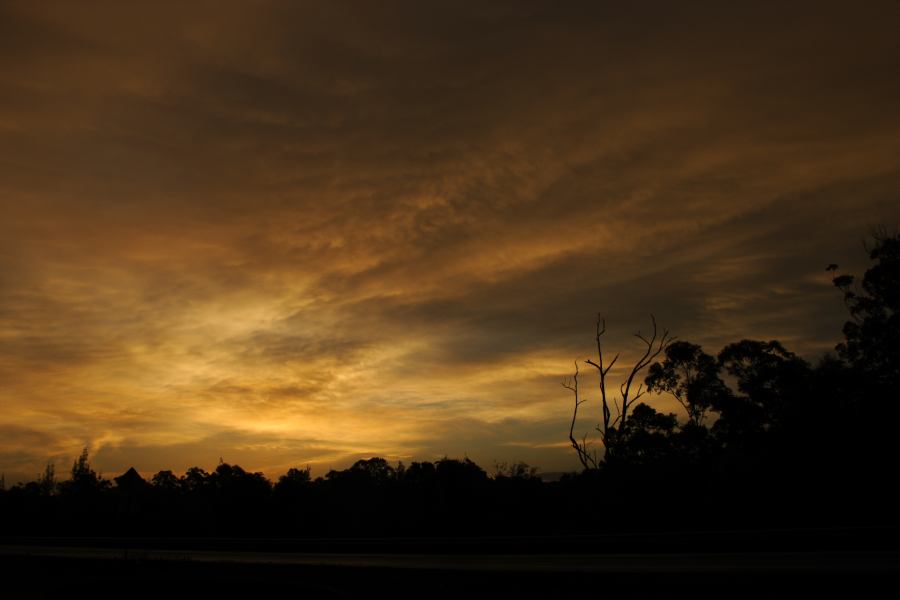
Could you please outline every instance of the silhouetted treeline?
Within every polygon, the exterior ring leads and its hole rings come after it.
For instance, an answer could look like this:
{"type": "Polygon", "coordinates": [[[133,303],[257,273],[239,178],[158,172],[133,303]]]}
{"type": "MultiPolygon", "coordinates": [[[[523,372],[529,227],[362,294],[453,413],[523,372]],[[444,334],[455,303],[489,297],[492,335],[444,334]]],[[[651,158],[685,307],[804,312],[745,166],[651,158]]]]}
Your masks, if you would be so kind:
{"type": "Polygon", "coordinates": [[[895,487],[900,409],[900,236],[878,235],[869,249],[872,265],[859,283],[828,266],[850,314],[836,352],[811,365],[776,341],[743,340],[726,346],[714,355],[689,342],[674,342],[649,370],[645,382],[650,390],[671,395],[685,408],[682,415],[660,413],[646,404],[637,404],[612,438],[614,443],[600,467],[544,483],[527,465],[513,465],[492,476],[468,459],[391,465],[382,458],[373,458],[313,480],[308,469],[292,469],[273,483],[263,476],[223,462],[211,474],[196,466],[180,476],[163,470],[146,482],[133,469],[109,482],[92,470],[86,451],[74,463],[69,480],[58,482],[51,466],[37,480],[0,491],[0,527],[9,535],[279,535],[292,536],[552,534],[648,530],[679,530],[897,524],[895,487]]]}
{"type": "Polygon", "coordinates": [[[349,468],[313,480],[308,469],[291,469],[273,484],[260,473],[247,472],[239,466],[222,463],[211,473],[195,466],[181,476],[163,470],[146,482],[132,469],[111,481],[101,479],[90,467],[84,452],[73,468],[72,479],[58,483],[44,478],[14,487],[2,494],[3,528],[7,534],[152,535],[397,535],[477,533],[486,529],[511,532],[529,528],[530,514],[546,509],[547,487],[527,469],[512,467],[512,476],[490,476],[472,461],[449,459],[392,466],[382,458],[362,459],[349,468]]]}

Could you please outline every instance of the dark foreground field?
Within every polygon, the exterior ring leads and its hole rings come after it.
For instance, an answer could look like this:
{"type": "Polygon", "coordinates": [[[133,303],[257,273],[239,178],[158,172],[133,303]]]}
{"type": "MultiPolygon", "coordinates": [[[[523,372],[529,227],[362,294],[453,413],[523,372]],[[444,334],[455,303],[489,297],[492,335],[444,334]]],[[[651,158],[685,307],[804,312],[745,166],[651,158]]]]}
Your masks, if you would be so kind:
{"type": "Polygon", "coordinates": [[[183,598],[249,597],[336,598],[399,597],[410,598],[728,598],[871,597],[895,586],[900,557],[886,532],[832,531],[652,535],[604,537],[369,540],[266,540],[47,538],[6,538],[0,548],[2,588],[17,598],[183,598]]]}

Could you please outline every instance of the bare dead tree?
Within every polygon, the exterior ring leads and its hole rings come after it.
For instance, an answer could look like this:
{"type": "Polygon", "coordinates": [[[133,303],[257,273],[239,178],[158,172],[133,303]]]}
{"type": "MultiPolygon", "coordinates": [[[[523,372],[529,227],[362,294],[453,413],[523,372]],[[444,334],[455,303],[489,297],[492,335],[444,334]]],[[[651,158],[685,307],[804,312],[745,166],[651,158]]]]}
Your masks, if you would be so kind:
{"type": "Polygon", "coordinates": [[[592,452],[588,450],[588,443],[586,433],[581,442],[574,437],[574,429],[576,424],[579,406],[587,400],[579,398],[578,378],[579,374],[578,364],[575,360],[575,372],[572,378],[562,382],[563,387],[572,391],[574,396],[574,404],[573,415],[570,427],[569,438],[571,444],[576,453],[584,469],[594,469],[598,467],[598,463],[596,451],[592,452]]]}
{"type": "Polygon", "coordinates": [[[648,337],[638,332],[634,335],[644,344],[644,351],[634,364],[619,387],[619,398],[617,399],[608,392],[608,376],[620,355],[616,355],[605,365],[602,338],[606,331],[605,319],[599,314],[596,325],[597,361],[588,359],[584,362],[596,368],[599,375],[602,418],[595,428],[598,432],[604,448],[602,461],[598,460],[596,454],[589,452],[587,437],[578,442],[573,434],[579,406],[587,400],[579,399],[578,382],[578,367],[576,361],[576,371],[573,379],[563,382],[563,386],[573,391],[575,398],[572,423],[570,427],[569,439],[581,463],[585,469],[597,468],[601,462],[607,461],[614,456],[618,435],[626,421],[629,409],[647,392],[641,381],[634,389],[634,383],[640,372],[649,366],[675,339],[666,329],[659,331],[655,317],[651,314],[652,334],[648,337]]]}

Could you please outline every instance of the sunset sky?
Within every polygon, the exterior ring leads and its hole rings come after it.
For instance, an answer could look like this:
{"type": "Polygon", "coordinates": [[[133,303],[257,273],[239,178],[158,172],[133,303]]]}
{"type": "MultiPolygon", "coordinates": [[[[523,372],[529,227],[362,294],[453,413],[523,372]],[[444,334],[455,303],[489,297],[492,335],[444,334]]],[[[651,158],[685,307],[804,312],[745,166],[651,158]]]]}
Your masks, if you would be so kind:
{"type": "MultiPolygon", "coordinates": [[[[740,338],[777,339],[812,361],[837,343],[846,311],[824,268],[832,261],[857,274],[867,267],[861,241],[875,227],[900,225],[900,5],[896,2],[639,2],[418,1],[406,2],[45,2],[0,0],[0,469],[8,482],[33,478],[48,460],[64,475],[83,446],[89,447],[95,468],[112,477],[133,465],[144,474],[229,462],[276,477],[292,466],[312,466],[314,476],[373,455],[406,461],[468,456],[490,471],[496,461],[524,461],[546,472],[575,469],[577,461],[566,441],[572,398],[559,384],[578,360],[592,357],[595,315],[607,316],[609,351],[623,351],[622,365],[640,349],[631,334],[648,328],[651,313],[677,337],[700,343],[711,353],[740,338]]],[[[597,403],[584,405],[583,433],[597,422],[597,403]]],[[[584,371],[584,392],[596,401],[594,374],[584,371]]],[[[679,406],[661,397],[649,397],[653,405],[673,412],[679,406]]]]}

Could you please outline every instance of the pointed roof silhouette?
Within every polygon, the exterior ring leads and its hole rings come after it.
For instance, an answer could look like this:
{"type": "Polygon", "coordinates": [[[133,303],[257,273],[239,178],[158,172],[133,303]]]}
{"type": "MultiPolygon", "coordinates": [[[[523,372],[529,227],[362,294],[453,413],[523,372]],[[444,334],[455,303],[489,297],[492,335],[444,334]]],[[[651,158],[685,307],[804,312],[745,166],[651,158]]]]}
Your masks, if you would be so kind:
{"type": "Polygon", "coordinates": [[[120,476],[113,478],[118,488],[131,489],[142,487],[148,485],[147,483],[132,466],[125,473],[120,476]]]}

